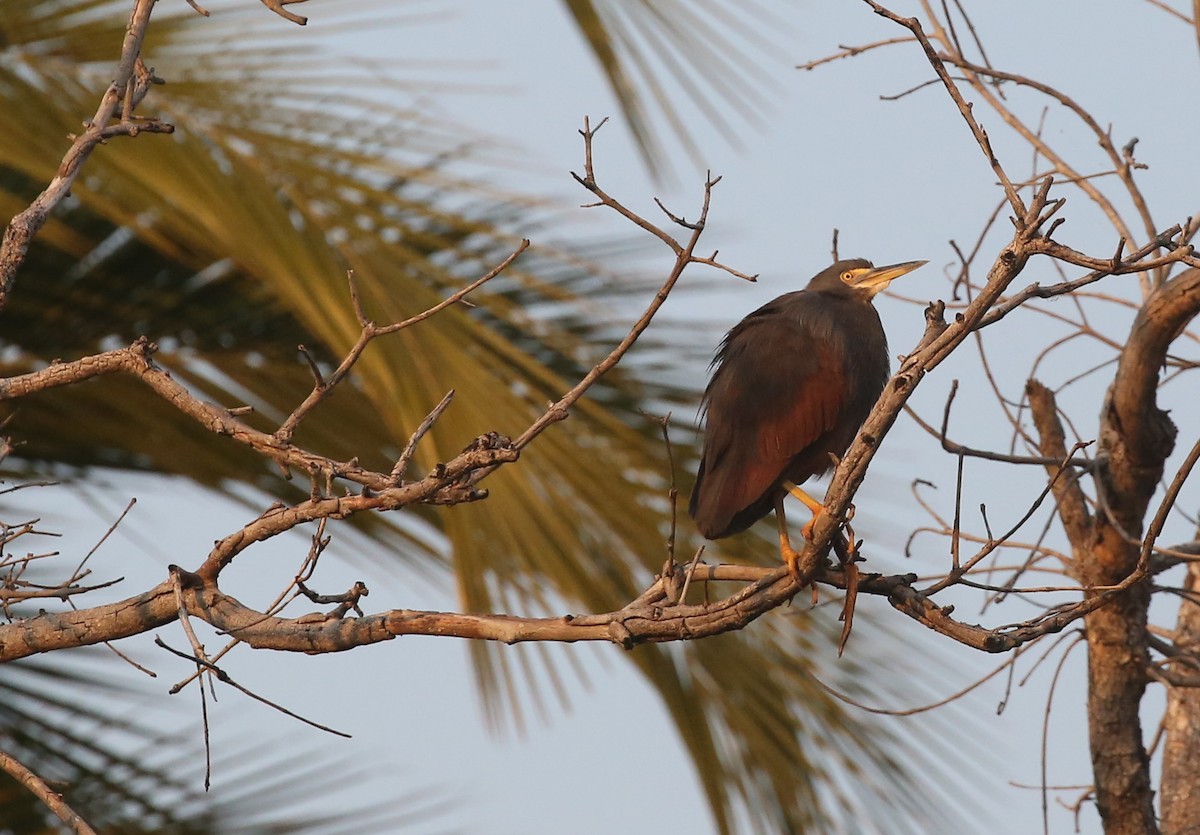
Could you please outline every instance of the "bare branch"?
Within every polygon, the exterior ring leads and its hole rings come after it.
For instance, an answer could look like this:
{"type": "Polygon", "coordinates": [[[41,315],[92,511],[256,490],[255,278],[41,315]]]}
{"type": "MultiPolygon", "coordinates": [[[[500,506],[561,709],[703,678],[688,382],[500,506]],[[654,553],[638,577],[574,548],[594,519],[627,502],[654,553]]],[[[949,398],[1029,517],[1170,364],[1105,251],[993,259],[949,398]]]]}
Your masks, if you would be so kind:
{"type": "MultiPolygon", "coordinates": [[[[877,49],[897,44],[915,42],[915,38],[902,36],[878,41],[858,46],[851,46],[839,45],[836,53],[796,66],[796,69],[810,71],[820,66],[843,59],[853,57],[877,49]]],[[[838,260],[835,256],[834,261],[838,260]]]]}
{"type": "Polygon", "coordinates": [[[514,448],[523,449],[550,425],[566,418],[572,406],[591,386],[620,361],[649,325],[684,271],[690,264],[701,263],[721,269],[748,280],[754,278],[731,269],[710,258],[697,257],[694,253],[707,222],[713,187],[721,180],[710,175],[706,179],[702,204],[696,222],[686,222],[667,213],[679,224],[691,231],[685,243],[677,242],[671,235],[642,218],[602,190],[596,182],[592,159],[592,141],[596,130],[589,129],[587,119],[581,133],[585,143],[585,176],[571,174],[577,181],[599,198],[599,205],[607,206],[663,241],[676,255],[673,267],[651,301],[623,339],[572,388],[554,403],[515,440],[514,448]]]}
{"type": "Polygon", "coordinates": [[[261,0],[262,4],[276,14],[291,22],[295,23],[302,26],[307,24],[307,18],[296,14],[286,10],[285,6],[305,2],[307,0],[261,0]]]}
{"type": "Polygon", "coordinates": [[[361,327],[360,335],[328,380],[324,380],[311,357],[301,348],[316,381],[313,389],[308,396],[283,422],[273,436],[279,444],[288,444],[303,420],[318,404],[331,395],[335,388],[346,378],[357,363],[368,345],[376,338],[388,335],[424,321],[445,309],[464,300],[466,296],[505,271],[530,245],[529,239],[523,239],[516,249],[502,261],[482,276],[426,310],[402,321],[382,326],[375,324],[364,312],[353,271],[348,273],[349,292],[354,311],[361,327]]]}
{"type": "Polygon", "coordinates": [[[18,271],[25,260],[30,243],[46,221],[50,213],[67,195],[91,152],[106,139],[118,136],[135,136],[141,132],[172,133],[173,126],[152,120],[131,121],[132,106],[144,95],[150,81],[148,76],[140,82],[135,76],[139,66],[141,48],[155,0],[135,0],[113,81],[104,94],[97,110],[82,135],[75,137],[55,176],[29,207],[12,218],[5,230],[0,245],[0,311],[4,308],[18,271]],[[127,106],[123,121],[116,125],[109,124],[123,102],[127,106]],[[136,95],[132,92],[139,83],[143,89],[136,95]]]}
{"type": "Polygon", "coordinates": [[[425,436],[450,404],[456,392],[452,388],[431,411],[412,434],[392,470],[390,474],[393,484],[400,484],[410,461],[420,440],[425,436]]]}
{"type": "Polygon", "coordinates": [[[1001,184],[1018,224],[1025,222],[1027,210],[1016,189],[996,157],[987,134],[974,118],[971,104],[965,101],[946,68],[944,63],[932,46],[922,29],[920,21],[915,18],[903,18],[873,0],[864,0],[876,13],[910,30],[921,46],[930,64],[959,110],[1001,184]]]}
{"type": "MultiPolygon", "coordinates": [[[[1069,468],[1065,473],[1063,468],[1047,466],[1047,473],[1051,478],[1058,511],[1073,547],[1083,551],[1087,546],[1087,539],[1091,532],[1092,520],[1077,474],[1069,468]]],[[[1037,380],[1029,379],[1026,390],[1040,439],[1041,450],[1044,455],[1062,460],[1068,457],[1063,429],[1058,416],[1057,405],[1053,392],[1037,380]]]]}
{"type": "Polygon", "coordinates": [[[61,795],[53,790],[43,779],[12,756],[0,750],[0,767],[16,781],[32,793],[75,835],[96,835],[96,831],[62,799],[61,795]]]}

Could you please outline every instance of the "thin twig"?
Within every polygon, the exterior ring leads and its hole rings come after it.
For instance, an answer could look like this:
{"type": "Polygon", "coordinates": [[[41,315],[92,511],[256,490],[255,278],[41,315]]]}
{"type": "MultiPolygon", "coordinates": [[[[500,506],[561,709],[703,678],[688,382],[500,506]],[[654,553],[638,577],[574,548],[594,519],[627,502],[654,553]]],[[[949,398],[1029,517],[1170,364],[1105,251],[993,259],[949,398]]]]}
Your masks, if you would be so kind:
{"type": "Polygon", "coordinates": [[[67,582],[74,582],[80,578],[83,569],[86,563],[90,558],[118,527],[137,502],[136,497],[130,499],[123,511],[84,557],[71,575],[71,579],[67,582]]]}
{"type": "Polygon", "coordinates": [[[893,21],[912,32],[926,54],[927,59],[966,122],[994,172],[1002,185],[1017,222],[1022,224],[1027,213],[1025,205],[996,156],[986,133],[973,116],[972,105],[964,100],[941,58],[933,48],[921,27],[920,21],[915,18],[903,18],[873,0],[863,0],[879,15],[893,21]]]}
{"type": "Polygon", "coordinates": [[[451,389],[424,419],[410,437],[390,473],[391,483],[398,485],[402,482],[407,467],[420,441],[430,430],[452,401],[456,390],[451,389]]]}
{"type": "Polygon", "coordinates": [[[234,688],[253,699],[296,720],[322,731],[345,738],[353,738],[351,734],[342,732],[302,716],[252,691],[236,682],[222,669],[209,660],[194,656],[168,646],[161,638],[155,637],[155,643],[162,648],[181,658],[193,661],[198,665],[202,666],[218,680],[234,688]]]}

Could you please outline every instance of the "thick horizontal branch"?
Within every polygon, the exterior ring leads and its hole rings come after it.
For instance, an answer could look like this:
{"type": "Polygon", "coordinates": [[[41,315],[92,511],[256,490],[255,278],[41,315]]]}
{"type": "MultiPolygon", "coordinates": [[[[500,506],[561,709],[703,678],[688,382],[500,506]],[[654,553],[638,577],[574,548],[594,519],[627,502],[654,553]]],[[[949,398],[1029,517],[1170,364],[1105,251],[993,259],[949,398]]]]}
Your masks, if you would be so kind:
{"type": "MultiPolygon", "coordinates": [[[[624,609],[598,614],[531,617],[399,609],[357,617],[344,617],[318,612],[292,618],[269,616],[223,593],[207,572],[191,573],[177,569],[183,606],[189,616],[199,618],[232,637],[255,648],[319,654],[344,651],[406,635],[425,635],[507,643],[601,641],[631,648],[639,644],[691,640],[742,629],[767,612],[789,601],[803,589],[784,568],[699,564],[693,568],[677,566],[624,609]],[[690,583],[732,582],[745,584],[737,591],[713,603],[690,605],[671,601],[690,571],[690,583]]],[[[176,620],[181,610],[172,581],[167,581],[141,595],[103,606],[59,613],[45,613],[0,627],[0,663],[35,654],[117,640],[146,632],[176,620]]],[[[1019,624],[990,628],[953,619],[953,607],[942,606],[915,588],[916,575],[862,574],[857,581],[857,594],[883,597],[894,608],[931,629],[975,649],[993,653],[1007,651],[1062,630],[1104,603],[1104,592],[1019,624]]],[[[826,565],[816,572],[816,581],[842,590],[848,582],[844,572],[826,565]]]]}
{"type": "MultiPolygon", "coordinates": [[[[311,653],[339,652],[405,635],[426,635],[516,643],[528,641],[607,641],[631,648],[638,643],[693,639],[742,628],[767,611],[785,603],[801,589],[783,569],[761,570],[762,576],[734,594],[712,605],[646,606],[599,615],[536,618],[501,615],[477,615],[400,609],[356,618],[332,618],[319,613],[289,619],[268,616],[219,591],[216,585],[198,574],[181,573],[183,602],[189,614],[256,648],[311,653]]],[[[172,582],[165,582],[142,595],[102,607],[61,613],[45,613],[18,623],[0,626],[0,662],[70,647],[88,645],[135,635],[176,620],[179,611],[172,582]]]]}
{"type": "Polygon", "coordinates": [[[110,604],[64,612],[43,612],[34,617],[15,620],[0,627],[0,663],[6,662],[41,653],[92,645],[134,636],[172,622],[179,616],[171,581],[167,581],[142,594],[110,604]]]}

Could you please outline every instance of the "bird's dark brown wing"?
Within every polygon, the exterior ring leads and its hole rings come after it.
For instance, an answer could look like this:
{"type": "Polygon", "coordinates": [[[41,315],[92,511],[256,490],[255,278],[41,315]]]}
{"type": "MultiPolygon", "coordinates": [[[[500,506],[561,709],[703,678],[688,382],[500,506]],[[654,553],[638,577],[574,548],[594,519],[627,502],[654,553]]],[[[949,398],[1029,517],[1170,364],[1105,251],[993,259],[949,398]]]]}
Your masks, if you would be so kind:
{"type": "Polygon", "coordinates": [[[830,468],[826,439],[842,415],[846,388],[844,363],[837,358],[845,352],[834,334],[823,328],[799,327],[791,313],[801,294],[788,294],[752,314],[729,333],[718,354],[714,374],[705,393],[704,405],[707,421],[702,459],[689,509],[702,535],[716,539],[744,529],[771,510],[779,482],[785,478],[798,482],[830,468]]]}

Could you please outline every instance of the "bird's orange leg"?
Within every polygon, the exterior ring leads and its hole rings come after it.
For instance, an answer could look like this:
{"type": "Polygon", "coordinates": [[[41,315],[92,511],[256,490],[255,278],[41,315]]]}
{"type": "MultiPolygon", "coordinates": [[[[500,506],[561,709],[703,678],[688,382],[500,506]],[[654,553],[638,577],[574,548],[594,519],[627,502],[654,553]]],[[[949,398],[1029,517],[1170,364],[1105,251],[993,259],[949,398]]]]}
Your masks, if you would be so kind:
{"type": "MultiPolygon", "coordinates": [[[[817,521],[826,511],[824,505],[801,488],[789,482],[784,482],[784,488],[788,491],[776,498],[775,509],[779,530],[781,557],[788,567],[790,573],[798,582],[801,578],[798,565],[799,555],[791,546],[787,530],[783,506],[786,495],[790,494],[802,502],[813,513],[812,518],[802,527],[802,536],[811,543],[813,529],[817,521]]],[[[850,505],[847,511],[847,517],[844,523],[848,547],[852,553],[856,539],[850,521],[854,516],[854,506],[850,505]]]]}
{"type": "Polygon", "coordinates": [[[821,503],[799,487],[789,482],[784,485],[791,495],[800,500],[812,513],[812,518],[802,527],[802,533],[805,538],[811,541],[813,528],[821,515],[826,511],[821,503]]]}
{"type": "Polygon", "coordinates": [[[800,578],[799,567],[799,553],[791,546],[784,508],[784,501],[786,494],[778,494],[775,503],[775,512],[778,525],[781,559],[786,565],[791,576],[799,582],[800,578]]]}

